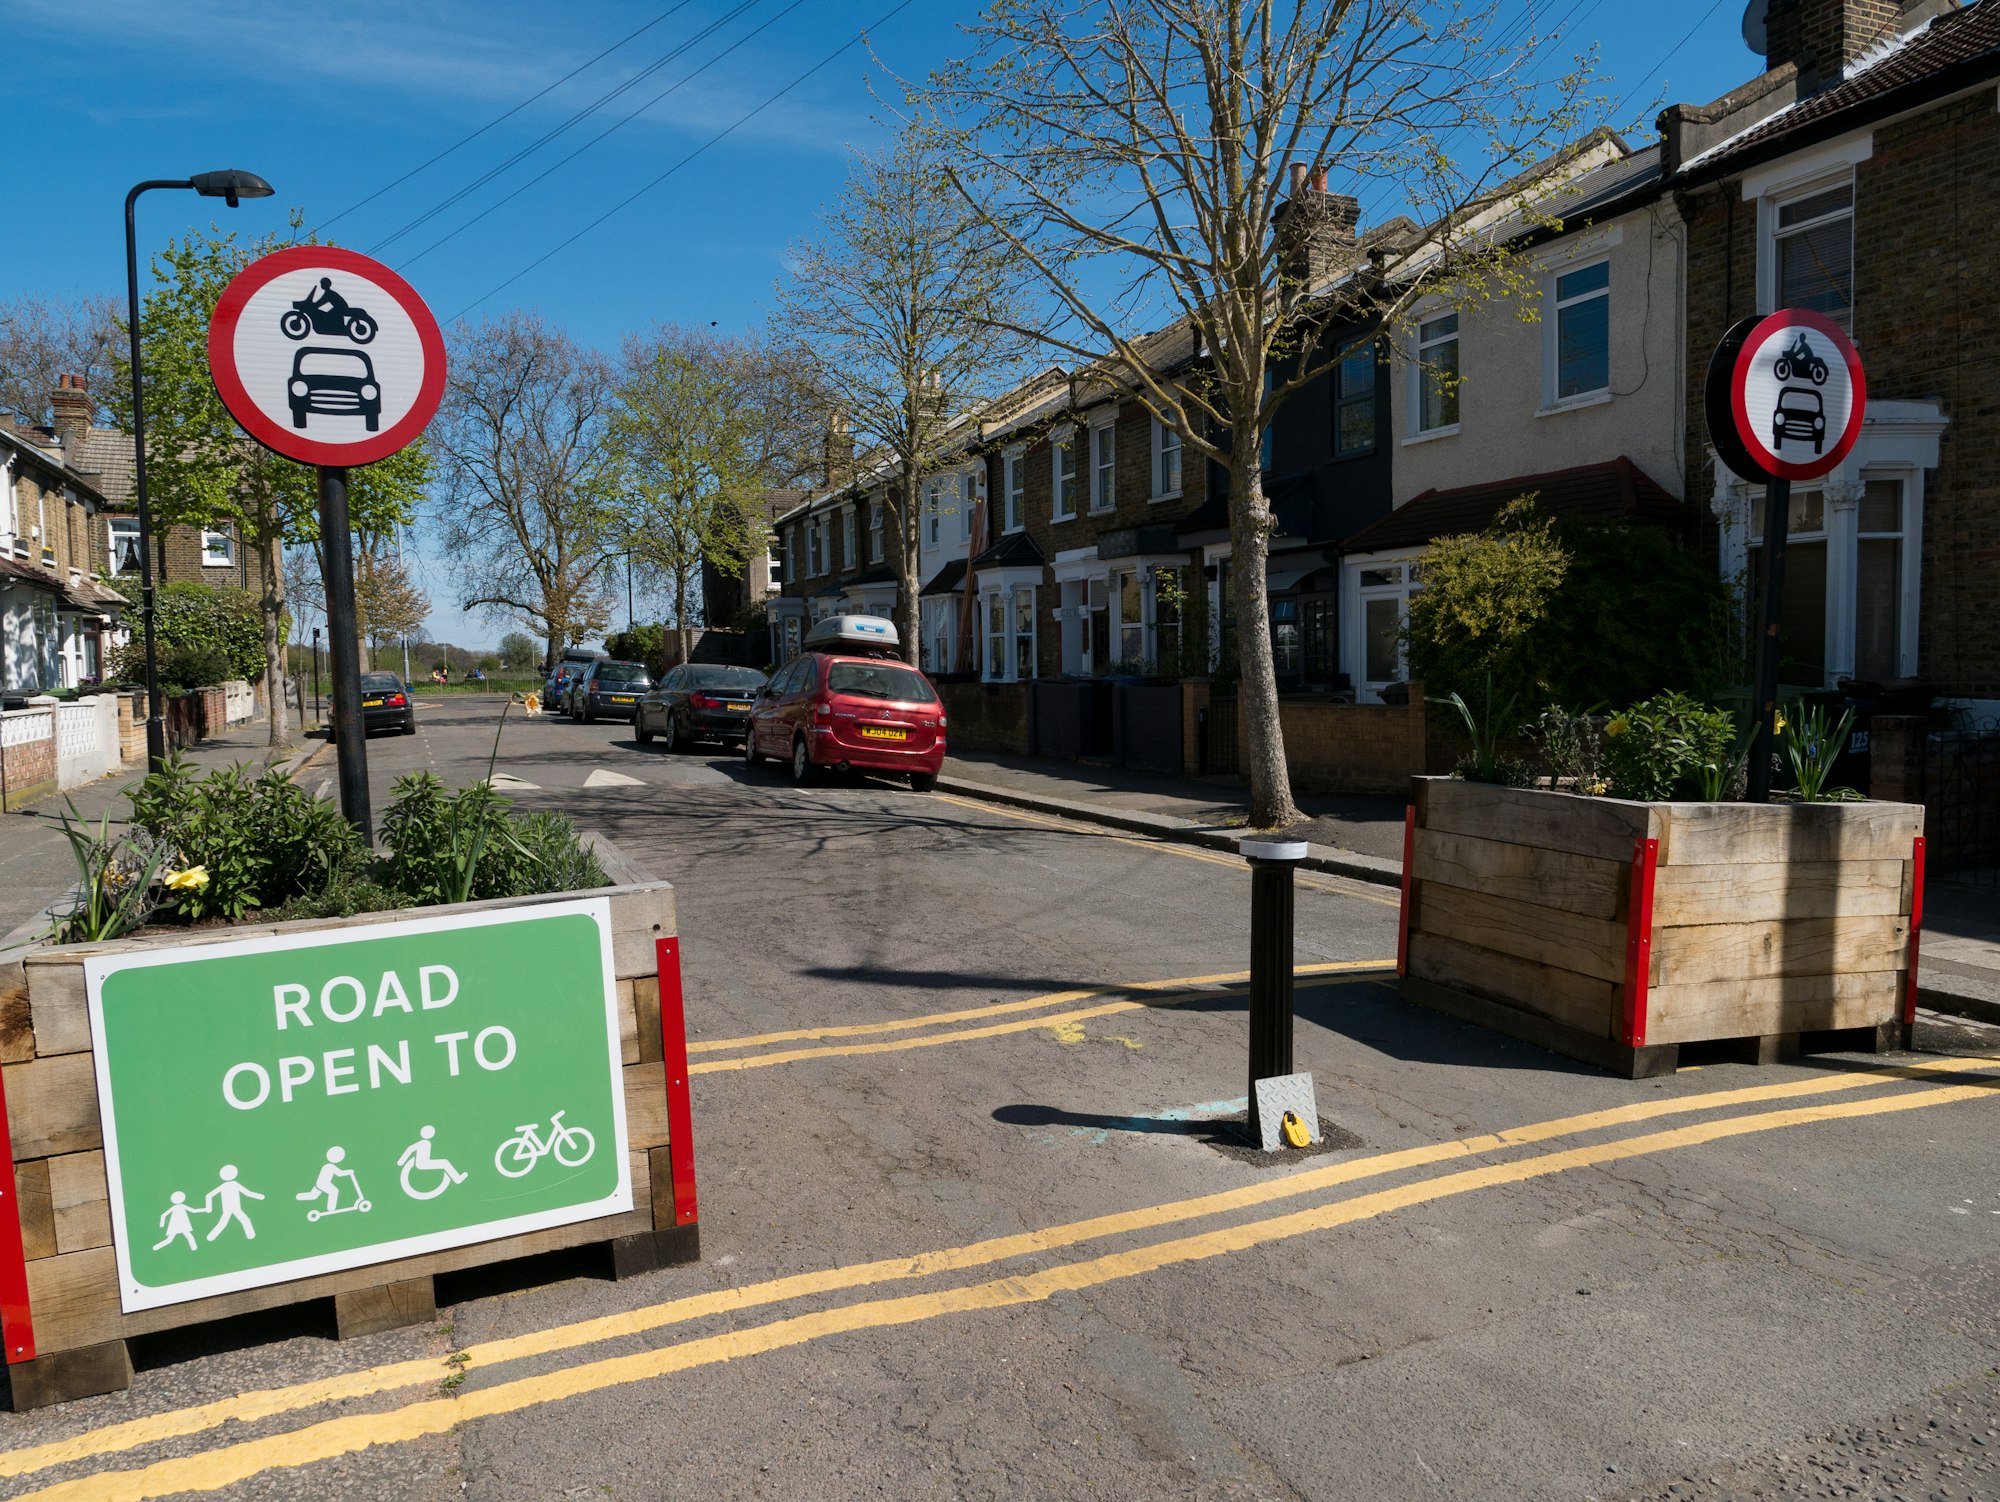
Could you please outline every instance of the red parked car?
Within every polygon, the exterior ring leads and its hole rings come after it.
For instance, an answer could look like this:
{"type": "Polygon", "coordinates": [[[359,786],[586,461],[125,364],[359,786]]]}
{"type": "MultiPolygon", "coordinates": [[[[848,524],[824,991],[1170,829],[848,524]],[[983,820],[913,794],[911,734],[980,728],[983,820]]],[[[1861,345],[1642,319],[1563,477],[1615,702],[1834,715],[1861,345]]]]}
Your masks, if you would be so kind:
{"type": "Polygon", "coordinates": [[[795,782],[808,783],[821,768],[907,774],[917,792],[933,789],[946,752],[946,716],[939,696],[925,674],[895,658],[896,634],[889,622],[873,617],[844,615],[819,623],[806,638],[807,652],[773,676],[753,701],[745,747],[746,762],[755,766],[768,757],[789,762],[795,782]]]}

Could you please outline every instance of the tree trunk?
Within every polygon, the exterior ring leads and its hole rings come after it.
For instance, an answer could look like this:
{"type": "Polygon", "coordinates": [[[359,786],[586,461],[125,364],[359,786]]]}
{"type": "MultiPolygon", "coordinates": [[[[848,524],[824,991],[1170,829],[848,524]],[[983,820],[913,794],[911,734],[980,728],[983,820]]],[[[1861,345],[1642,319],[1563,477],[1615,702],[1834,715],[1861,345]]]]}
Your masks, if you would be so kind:
{"type": "Polygon", "coordinates": [[[282,569],[282,538],[274,527],[268,530],[263,542],[264,587],[260,603],[264,629],[265,693],[269,733],[268,744],[274,748],[288,747],[291,742],[286,687],[283,632],[281,619],[284,605],[282,569]]]}
{"type": "MultiPolygon", "coordinates": [[[[1257,829],[1281,828],[1299,822],[1302,817],[1292,797],[1280,719],[1266,590],[1266,563],[1273,521],[1261,488],[1260,435],[1254,423],[1239,425],[1232,436],[1233,470],[1229,511],[1232,546],[1231,572],[1239,655],[1239,708],[1247,731],[1248,765],[1252,793],[1251,826],[1257,829]]],[[[1255,412],[1254,400],[1246,408],[1255,412]]]]}
{"type": "Polygon", "coordinates": [[[916,508],[917,482],[906,476],[901,516],[896,517],[898,545],[897,568],[899,585],[895,610],[902,657],[911,667],[921,664],[921,617],[919,593],[921,582],[918,577],[921,541],[920,514],[916,508]]]}
{"type": "Polygon", "coordinates": [[[691,631],[688,621],[687,599],[689,591],[689,574],[684,570],[677,574],[675,582],[675,620],[681,663],[689,662],[691,655],[691,631]]]}

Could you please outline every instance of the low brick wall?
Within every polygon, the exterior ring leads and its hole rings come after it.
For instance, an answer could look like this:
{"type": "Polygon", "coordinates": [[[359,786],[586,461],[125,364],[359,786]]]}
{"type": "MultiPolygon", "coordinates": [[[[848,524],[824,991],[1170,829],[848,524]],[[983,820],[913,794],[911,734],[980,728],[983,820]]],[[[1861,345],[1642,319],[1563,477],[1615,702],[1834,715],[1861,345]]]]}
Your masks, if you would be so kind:
{"type": "MultiPolygon", "coordinates": [[[[1408,704],[1351,704],[1308,698],[1280,699],[1280,718],[1294,792],[1406,795],[1411,777],[1448,769],[1451,748],[1428,721],[1422,685],[1411,684],[1408,704]]],[[[1238,735],[1243,764],[1247,765],[1247,723],[1239,717],[1238,735]]]]}
{"type": "Polygon", "coordinates": [[[121,692],[116,695],[118,708],[118,729],[122,761],[128,765],[144,762],[146,754],[146,697],[143,691],[121,692]]]}
{"type": "Polygon", "coordinates": [[[1024,756],[1032,753],[1033,739],[1030,712],[1030,683],[945,682],[937,685],[947,713],[947,747],[954,751],[981,751],[1024,756]]]}
{"type": "Polygon", "coordinates": [[[58,750],[55,705],[44,705],[0,713],[0,811],[10,811],[58,791],[58,750]]]}

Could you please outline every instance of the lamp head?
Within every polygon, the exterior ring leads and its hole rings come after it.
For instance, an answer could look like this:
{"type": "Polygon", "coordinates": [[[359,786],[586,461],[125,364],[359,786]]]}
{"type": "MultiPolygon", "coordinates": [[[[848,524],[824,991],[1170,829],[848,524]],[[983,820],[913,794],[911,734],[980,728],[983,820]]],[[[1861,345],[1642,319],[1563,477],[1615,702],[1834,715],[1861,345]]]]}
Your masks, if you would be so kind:
{"type": "Polygon", "coordinates": [[[190,182],[197,192],[204,196],[224,198],[229,207],[238,207],[240,199],[270,197],[275,192],[266,181],[256,174],[234,169],[227,169],[192,175],[190,182]]]}

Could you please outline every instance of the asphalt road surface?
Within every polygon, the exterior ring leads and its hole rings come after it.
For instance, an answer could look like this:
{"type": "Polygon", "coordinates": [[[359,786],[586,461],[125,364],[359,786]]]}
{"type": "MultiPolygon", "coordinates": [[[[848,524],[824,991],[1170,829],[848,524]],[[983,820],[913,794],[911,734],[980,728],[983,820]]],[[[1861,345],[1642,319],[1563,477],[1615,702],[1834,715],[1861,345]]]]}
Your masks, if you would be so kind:
{"type": "MultiPolygon", "coordinates": [[[[1268,1163],[1231,1149],[1224,1119],[1244,1109],[1248,875],[1230,858],[862,779],[794,789],[777,769],[635,745],[626,727],[509,718],[498,763],[522,806],[559,808],[677,886],[688,998],[703,1261],[614,1284],[587,1252],[440,1285],[439,1324],[338,1344],[317,1309],[147,1342],[130,1392],[0,1420],[0,1492],[40,1498],[664,1498],[1551,1499],[1758,1496],[1995,1497],[2000,1406],[2000,1038],[1970,1031],[1930,1034],[1927,1054],[1696,1068],[1630,1083],[1400,1004],[1393,992],[1394,893],[1316,876],[1298,890],[1299,1057],[1345,1147],[1268,1163]]],[[[422,767],[456,782],[484,775],[498,704],[424,705],[418,734],[370,743],[379,808],[392,777],[422,767]]]]}

